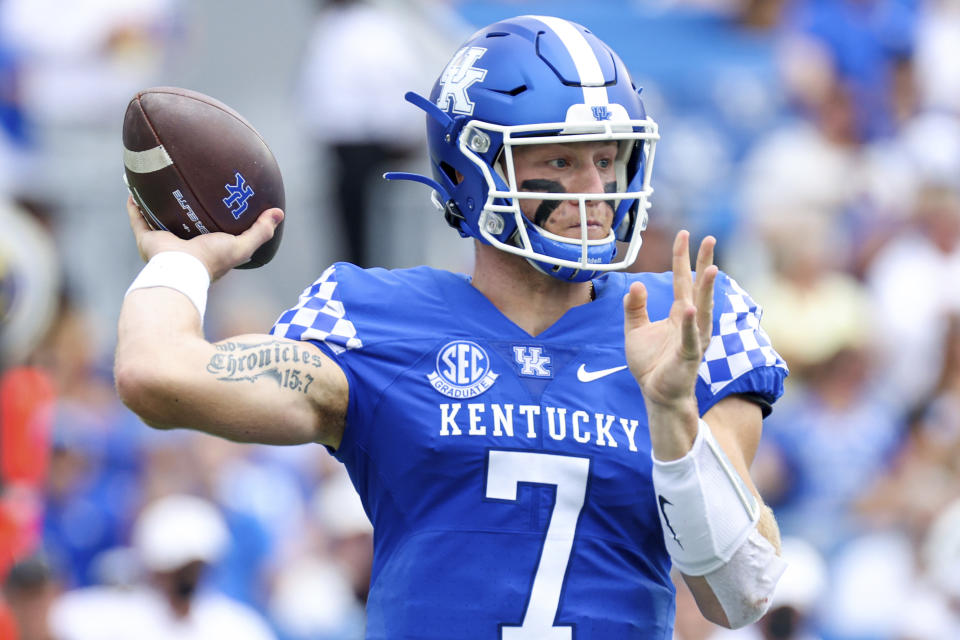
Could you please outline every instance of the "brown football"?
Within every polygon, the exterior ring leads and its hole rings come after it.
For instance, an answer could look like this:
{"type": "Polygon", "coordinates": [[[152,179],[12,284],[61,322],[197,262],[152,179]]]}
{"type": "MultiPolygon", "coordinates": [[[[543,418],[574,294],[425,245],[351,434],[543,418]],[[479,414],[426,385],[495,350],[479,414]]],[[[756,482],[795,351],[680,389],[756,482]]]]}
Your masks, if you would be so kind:
{"type": "MultiPolygon", "coordinates": [[[[236,235],[248,228],[265,209],[285,206],[283,181],[277,161],[265,141],[249,122],[227,105],[202,93],[175,87],[157,87],[141,91],[134,96],[127,107],[122,130],[124,168],[127,185],[147,222],[153,229],[165,229],[186,240],[204,233],[220,231],[236,235]]],[[[272,238],[255,252],[250,261],[237,268],[252,268],[264,265],[275,256],[282,235],[283,222],[272,238]]]]}

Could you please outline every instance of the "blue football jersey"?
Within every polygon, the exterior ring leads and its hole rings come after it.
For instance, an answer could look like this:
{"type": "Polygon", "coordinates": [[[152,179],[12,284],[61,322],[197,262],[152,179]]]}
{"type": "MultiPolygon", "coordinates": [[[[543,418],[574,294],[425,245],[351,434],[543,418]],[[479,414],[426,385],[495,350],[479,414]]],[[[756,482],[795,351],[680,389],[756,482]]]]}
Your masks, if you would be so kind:
{"type": "MultiPolygon", "coordinates": [[[[274,325],[273,334],[316,344],[340,364],[350,383],[350,399],[345,431],[336,457],[345,464],[374,527],[374,561],[367,610],[368,639],[615,640],[630,638],[669,640],[672,636],[675,597],[651,480],[652,458],[643,397],[625,362],[622,299],[632,279],[642,280],[649,291],[648,311],[653,321],[667,316],[673,297],[671,275],[610,273],[595,280],[596,301],[573,308],[541,335],[531,336],[504,316],[462,275],[422,267],[406,270],[363,269],[340,262],[328,269],[274,325]]],[[[746,392],[773,402],[781,394],[786,368],[759,325],[759,308],[731,278],[720,273],[715,288],[714,336],[702,364],[696,392],[701,414],[727,395],[746,392]]]]}

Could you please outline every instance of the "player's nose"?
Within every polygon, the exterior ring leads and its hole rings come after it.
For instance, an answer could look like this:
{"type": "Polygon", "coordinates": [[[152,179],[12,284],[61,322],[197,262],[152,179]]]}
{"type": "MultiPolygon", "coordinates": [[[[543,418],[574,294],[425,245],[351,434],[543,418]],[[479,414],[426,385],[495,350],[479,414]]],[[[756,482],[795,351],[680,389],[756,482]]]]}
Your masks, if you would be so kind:
{"type": "MultiPolygon", "coordinates": [[[[605,194],[605,184],[604,177],[600,169],[594,163],[590,162],[582,166],[577,172],[573,186],[575,192],[592,194],[593,193],[605,194]]],[[[599,201],[597,201],[587,199],[588,204],[599,201]]]]}

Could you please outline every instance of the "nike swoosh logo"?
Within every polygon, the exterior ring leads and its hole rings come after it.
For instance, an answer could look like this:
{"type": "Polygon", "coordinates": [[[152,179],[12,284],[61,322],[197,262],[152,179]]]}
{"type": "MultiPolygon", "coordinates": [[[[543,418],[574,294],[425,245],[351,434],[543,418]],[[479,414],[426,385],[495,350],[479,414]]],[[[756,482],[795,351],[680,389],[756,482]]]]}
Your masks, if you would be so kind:
{"type": "Polygon", "coordinates": [[[577,371],[577,379],[581,382],[585,383],[594,381],[622,370],[627,369],[627,365],[624,365],[596,371],[587,371],[584,364],[581,364],[577,371]]]}
{"type": "Polygon", "coordinates": [[[665,505],[672,505],[674,504],[661,495],[658,495],[658,501],[661,513],[663,516],[664,521],[672,536],[675,541],[682,550],[683,546],[680,542],[674,529],[673,528],[665,511],[665,505]]]}

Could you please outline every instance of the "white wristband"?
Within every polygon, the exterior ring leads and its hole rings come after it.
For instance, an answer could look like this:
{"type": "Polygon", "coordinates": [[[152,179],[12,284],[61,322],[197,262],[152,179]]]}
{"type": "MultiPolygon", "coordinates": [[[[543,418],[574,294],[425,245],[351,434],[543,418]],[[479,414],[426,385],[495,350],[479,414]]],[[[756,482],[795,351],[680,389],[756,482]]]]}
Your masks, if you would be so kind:
{"type": "Polygon", "coordinates": [[[187,253],[178,251],[165,251],[157,254],[150,259],[129,287],[125,295],[137,289],[155,287],[165,287],[177,290],[185,295],[196,308],[200,315],[201,324],[203,323],[208,290],[210,283],[210,276],[204,264],[197,258],[187,253]]]}
{"type": "Polygon", "coordinates": [[[653,459],[653,483],[667,550],[676,566],[686,575],[698,576],[710,573],[729,561],[755,527],[760,515],[759,503],[747,487],[713,436],[706,422],[700,419],[698,433],[691,450],[681,459],[665,462],[653,459]]]}

